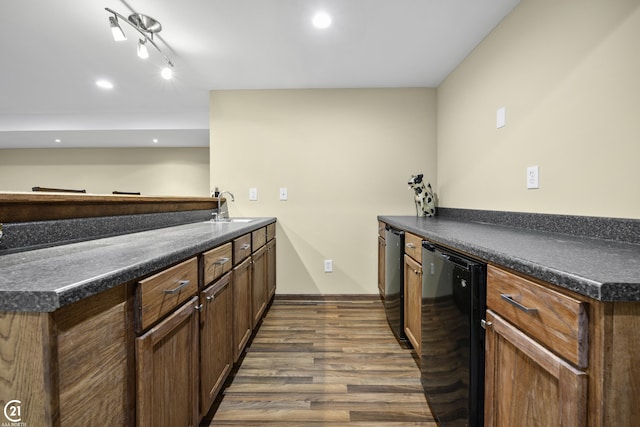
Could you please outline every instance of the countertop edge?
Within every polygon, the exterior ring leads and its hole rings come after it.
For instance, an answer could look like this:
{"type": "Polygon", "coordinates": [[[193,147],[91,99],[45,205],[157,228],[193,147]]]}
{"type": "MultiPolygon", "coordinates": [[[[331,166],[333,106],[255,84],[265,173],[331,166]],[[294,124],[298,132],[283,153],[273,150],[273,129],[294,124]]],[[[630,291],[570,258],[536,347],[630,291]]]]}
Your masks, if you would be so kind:
{"type": "MultiPolygon", "coordinates": [[[[247,223],[237,223],[238,227],[234,229],[212,237],[207,237],[188,246],[175,251],[167,252],[139,263],[132,264],[124,268],[115,269],[107,274],[98,275],[89,279],[69,284],[56,290],[47,290],[39,291],[27,290],[23,291],[9,290],[0,291],[0,294],[5,296],[0,303],[0,311],[9,312],[52,312],[60,308],[108,290],[122,284],[141,279],[158,271],[185,260],[277,221],[276,217],[255,218],[257,219],[247,223]]],[[[139,233],[142,239],[146,233],[157,233],[158,229],[139,233]]]]}
{"type": "MultiPolygon", "coordinates": [[[[494,248],[486,247],[456,238],[452,238],[428,229],[408,224],[410,217],[378,215],[378,220],[393,226],[421,236],[438,244],[443,245],[471,256],[488,263],[507,268],[512,270],[592,299],[605,302],[629,302],[640,301],[640,283],[630,283],[610,281],[595,280],[570,271],[565,271],[512,255],[494,248]]],[[[477,227],[500,227],[493,224],[472,223],[477,227]]],[[[514,238],[519,229],[503,227],[514,233],[514,238]]],[[[466,222],[460,222],[461,226],[466,222]]],[[[454,222],[456,220],[446,220],[454,222]]]]}

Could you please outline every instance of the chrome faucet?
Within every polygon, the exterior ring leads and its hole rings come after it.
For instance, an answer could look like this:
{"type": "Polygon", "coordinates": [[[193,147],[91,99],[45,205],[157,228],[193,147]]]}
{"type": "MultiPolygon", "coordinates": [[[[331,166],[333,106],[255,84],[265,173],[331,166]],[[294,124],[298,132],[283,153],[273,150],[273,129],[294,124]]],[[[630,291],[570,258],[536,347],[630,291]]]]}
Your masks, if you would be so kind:
{"type": "Polygon", "coordinates": [[[218,198],[218,210],[217,215],[213,217],[217,221],[223,221],[227,219],[229,219],[229,214],[226,202],[221,206],[221,198],[222,200],[224,194],[228,194],[231,198],[231,201],[235,201],[234,195],[231,192],[227,191],[223,191],[219,193],[218,198]]]}

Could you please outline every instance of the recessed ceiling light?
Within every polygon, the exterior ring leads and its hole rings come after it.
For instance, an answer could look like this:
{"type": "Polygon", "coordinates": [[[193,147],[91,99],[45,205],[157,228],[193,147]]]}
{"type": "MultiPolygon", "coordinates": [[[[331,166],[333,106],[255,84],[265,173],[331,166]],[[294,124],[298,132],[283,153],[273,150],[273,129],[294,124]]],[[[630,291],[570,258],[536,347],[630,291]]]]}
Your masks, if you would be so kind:
{"type": "Polygon", "coordinates": [[[165,66],[161,71],[161,75],[164,79],[169,80],[173,77],[173,72],[171,67],[169,66],[165,66]]]}
{"type": "Polygon", "coordinates": [[[103,89],[113,89],[114,85],[109,81],[105,80],[97,80],[96,83],[97,86],[103,89]]]}
{"type": "Polygon", "coordinates": [[[318,12],[313,16],[312,21],[313,25],[317,28],[322,29],[328,28],[332,23],[332,18],[328,13],[324,12],[318,12]]]}
{"type": "Polygon", "coordinates": [[[54,141],[54,142],[59,143],[61,143],[61,139],[56,138],[54,141]]]}
{"type": "Polygon", "coordinates": [[[158,139],[156,138],[154,138],[153,141],[153,143],[158,143],[158,139]]]}

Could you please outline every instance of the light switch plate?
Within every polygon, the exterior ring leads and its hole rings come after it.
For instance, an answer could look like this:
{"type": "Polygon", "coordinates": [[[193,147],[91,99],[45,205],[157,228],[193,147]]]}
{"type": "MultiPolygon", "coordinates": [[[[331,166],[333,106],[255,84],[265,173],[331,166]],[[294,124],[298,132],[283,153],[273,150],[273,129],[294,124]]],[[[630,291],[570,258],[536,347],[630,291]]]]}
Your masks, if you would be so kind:
{"type": "Polygon", "coordinates": [[[506,124],[506,111],[505,107],[502,107],[496,110],[496,126],[497,128],[501,128],[505,126],[506,124]]]}
{"type": "Polygon", "coordinates": [[[279,198],[281,201],[285,201],[288,200],[288,192],[287,188],[280,188],[279,193],[279,198]]]}
{"type": "Polygon", "coordinates": [[[527,168],[527,188],[530,189],[538,189],[539,187],[539,166],[531,166],[527,168]]]}
{"type": "Polygon", "coordinates": [[[333,270],[332,260],[331,259],[328,259],[324,260],[324,272],[327,273],[332,272],[333,270]]]}
{"type": "Polygon", "coordinates": [[[257,188],[249,188],[249,200],[252,201],[257,201],[258,199],[258,195],[257,188]]]}

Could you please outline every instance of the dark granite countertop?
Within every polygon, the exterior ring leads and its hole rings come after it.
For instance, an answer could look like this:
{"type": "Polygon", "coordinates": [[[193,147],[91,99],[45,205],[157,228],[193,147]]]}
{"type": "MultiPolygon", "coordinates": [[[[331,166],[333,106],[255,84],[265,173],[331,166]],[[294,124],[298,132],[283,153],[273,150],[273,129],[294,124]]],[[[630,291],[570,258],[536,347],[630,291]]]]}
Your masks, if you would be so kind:
{"type": "Polygon", "coordinates": [[[640,245],[630,243],[542,231],[444,218],[420,218],[413,216],[379,216],[378,219],[394,227],[405,230],[490,263],[506,267],[594,299],[604,301],[640,301],[640,245]]]}
{"type": "Polygon", "coordinates": [[[276,218],[258,218],[246,223],[217,223],[204,221],[70,244],[4,255],[0,256],[0,311],[50,312],[69,304],[99,293],[123,283],[138,279],[276,221],[276,218]]]}

